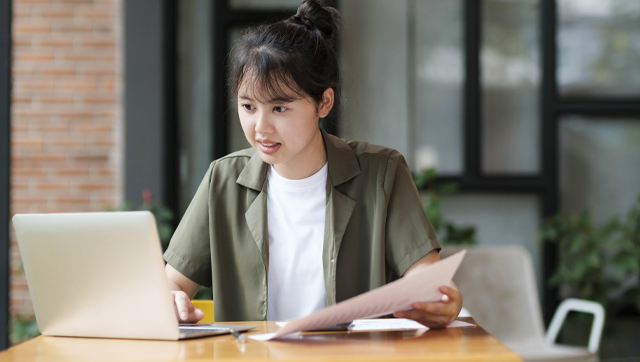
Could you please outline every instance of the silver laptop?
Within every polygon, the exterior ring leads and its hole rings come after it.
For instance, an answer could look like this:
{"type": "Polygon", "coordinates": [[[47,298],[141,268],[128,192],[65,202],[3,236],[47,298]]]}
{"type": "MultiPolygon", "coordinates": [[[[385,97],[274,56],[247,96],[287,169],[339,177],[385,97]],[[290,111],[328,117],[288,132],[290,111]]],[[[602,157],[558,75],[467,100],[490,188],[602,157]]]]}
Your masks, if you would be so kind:
{"type": "Polygon", "coordinates": [[[171,340],[208,336],[252,329],[255,326],[218,324],[179,326],[165,276],[163,259],[154,216],[148,211],[130,212],[80,213],[56,214],[18,214],[12,217],[38,327],[42,335],[171,340]]]}

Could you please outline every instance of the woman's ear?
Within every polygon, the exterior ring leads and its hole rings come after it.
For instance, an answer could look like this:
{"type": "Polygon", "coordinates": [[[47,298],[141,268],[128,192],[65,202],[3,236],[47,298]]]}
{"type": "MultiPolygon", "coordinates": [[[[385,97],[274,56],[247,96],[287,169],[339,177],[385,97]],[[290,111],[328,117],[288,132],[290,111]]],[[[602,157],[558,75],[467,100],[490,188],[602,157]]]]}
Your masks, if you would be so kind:
{"type": "Polygon", "coordinates": [[[327,116],[330,112],[334,104],[334,92],[332,88],[327,88],[323,93],[321,101],[319,105],[318,113],[320,118],[323,118],[327,116]]]}

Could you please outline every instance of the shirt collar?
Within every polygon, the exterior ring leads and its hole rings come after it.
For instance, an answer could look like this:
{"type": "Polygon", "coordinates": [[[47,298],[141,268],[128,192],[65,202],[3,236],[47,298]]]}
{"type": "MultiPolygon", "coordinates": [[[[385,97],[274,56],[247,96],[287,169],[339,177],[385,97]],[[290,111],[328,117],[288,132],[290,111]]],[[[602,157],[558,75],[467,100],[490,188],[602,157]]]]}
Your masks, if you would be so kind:
{"type": "MultiPolygon", "coordinates": [[[[332,135],[321,129],[322,134],[326,149],[328,162],[328,178],[331,182],[332,186],[336,186],[348,181],[360,173],[360,169],[358,161],[354,152],[344,140],[332,135]]],[[[241,185],[258,191],[262,191],[267,175],[268,165],[264,163],[257,152],[254,152],[252,157],[238,177],[236,182],[241,185]]]]}
{"type": "Polygon", "coordinates": [[[335,136],[329,134],[325,131],[321,129],[327,152],[329,179],[334,187],[346,182],[360,174],[360,169],[358,161],[354,152],[348,144],[343,140],[335,136]]]}
{"type": "Polygon", "coordinates": [[[253,155],[238,177],[236,183],[241,185],[258,191],[262,191],[263,186],[267,176],[268,164],[264,163],[257,152],[253,151],[253,155]]]}

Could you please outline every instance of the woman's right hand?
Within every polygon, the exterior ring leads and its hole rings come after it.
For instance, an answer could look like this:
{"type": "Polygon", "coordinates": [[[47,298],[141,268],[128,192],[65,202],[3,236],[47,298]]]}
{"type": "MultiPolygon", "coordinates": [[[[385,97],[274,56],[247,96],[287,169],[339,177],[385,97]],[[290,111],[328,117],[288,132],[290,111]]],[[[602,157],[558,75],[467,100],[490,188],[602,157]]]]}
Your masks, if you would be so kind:
{"type": "Polygon", "coordinates": [[[177,319],[179,323],[196,323],[204,318],[204,312],[201,310],[194,307],[189,297],[185,292],[181,291],[170,291],[171,294],[174,301],[174,309],[177,319]]]}

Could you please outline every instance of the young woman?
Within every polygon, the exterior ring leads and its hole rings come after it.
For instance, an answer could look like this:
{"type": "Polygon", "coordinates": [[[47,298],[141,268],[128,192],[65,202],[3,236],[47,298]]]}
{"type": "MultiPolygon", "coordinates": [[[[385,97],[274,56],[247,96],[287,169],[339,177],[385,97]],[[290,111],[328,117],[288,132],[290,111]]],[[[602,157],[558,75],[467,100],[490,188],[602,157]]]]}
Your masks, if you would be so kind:
{"type": "MultiPolygon", "coordinates": [[[[335,9],[323,6],[315,0],[307,0],[301,4],[295,15],[285,20],[256,28],[245,36],[232,52],[229,88],[237,96],[239,117],[244,133],[252,148],[230,154],[212,163],[177,229],[165,254],[166,273],[175,303],[177,316],[181,322],[195,322],[203,317],[202,311],[195,309],[189,300],[202,285],[213,288],[216,321],[285,320],[299,317],[378,287],[439,260],[439,243],[423,208],[406,162],[397,151],[363,142],[348,142],[328,134],[319,127],[319,120],[336,111],[340,89],[338,63],[333,48],[333,39],[340,26],[340,15],[335,9]]],[[[397,311],[394,316],[410,318],[430,327],[443,327],[458,315],[463,301],[459,291],[452,285],[440,287],[444,296],[441,302],[414,303],[411,311],[397,311]]]]}

